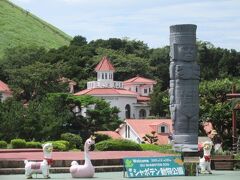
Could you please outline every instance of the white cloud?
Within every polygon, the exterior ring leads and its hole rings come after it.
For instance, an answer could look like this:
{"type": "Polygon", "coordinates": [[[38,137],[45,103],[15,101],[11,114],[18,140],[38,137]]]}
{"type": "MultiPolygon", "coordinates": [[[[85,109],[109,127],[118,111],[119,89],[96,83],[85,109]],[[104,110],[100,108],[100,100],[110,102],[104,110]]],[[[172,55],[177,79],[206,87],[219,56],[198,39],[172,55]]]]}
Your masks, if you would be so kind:
{"type": "MultiPolygon", "coordinates": [[[[240,0],[203,0],[199,1],[193,0],[173,0],[169,1],[159,0],[86,0],[12,0],[22,6],[26,9],[58,27],[67,33],[73,36],[78,35],[82,35],[89,39],[95,38],[120,37],[129,37],[135,39],[141,40],[147,43],[151,46],[155,47],[160,44],[168,45],[169,31],[169,26],[175,24],[182,24],[189,23],[198,25],[197,36],[200,40],[205,40],[213,43],[219,46],[231,48],[231,43],[234,48],[237,47],[236,42],[239,36],[240,22],[240,15],[239,10],[240,4],[240,0]],[[23,3],[24,1],[29,3],[23,3]]],[[[240,51],[240,44],[238,48],[240,51]]]]}

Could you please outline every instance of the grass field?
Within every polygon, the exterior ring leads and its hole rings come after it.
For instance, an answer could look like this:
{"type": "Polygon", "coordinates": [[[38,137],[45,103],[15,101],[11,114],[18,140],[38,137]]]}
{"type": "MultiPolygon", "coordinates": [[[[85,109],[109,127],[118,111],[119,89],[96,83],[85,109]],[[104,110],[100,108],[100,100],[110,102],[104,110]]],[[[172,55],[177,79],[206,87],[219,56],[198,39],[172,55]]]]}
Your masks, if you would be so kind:
{"type": "Polygon", "coordinates": [[[6,0],[0,0],[0,59],[3,55],[5,48],[17,47],[21,46],[22,47],[31,47],[38,46],[36,47],[42,46],[46,48],[46,49],[55,48],[65,45],[68,45],[71,39],[71,37],[60,30],[37,17],[25,10],[17,6],[6,0]]]}

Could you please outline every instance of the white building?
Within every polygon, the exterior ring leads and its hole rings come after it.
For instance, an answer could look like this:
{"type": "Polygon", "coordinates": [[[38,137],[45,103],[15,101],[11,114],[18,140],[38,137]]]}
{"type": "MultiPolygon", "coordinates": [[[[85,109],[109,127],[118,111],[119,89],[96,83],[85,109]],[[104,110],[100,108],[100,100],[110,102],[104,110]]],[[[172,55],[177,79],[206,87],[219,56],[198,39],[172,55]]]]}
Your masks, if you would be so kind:
{"type": "Polygon", "coordinates": [[[0,80],[0,100],[1,102],[7,99],[7,98],[12,96],[12,93],[10,89],[7,84],[6,84],[0,80]]]}
{"type": "Polygon", "coordinates": [[[83,95],[90,95],[102,98],[110,103],[111,107],[117,106],[120,111],[119,115],[120,119],[133,118],[133,119],[138,118],[145,118],[150,115],[150,108],[148,104],[149,100],[150,100],[149,95],[153,89],[153,85],[156,84],[156,81],[138,76],[123,82],[119,81],[114,81],[114,75],[115,69],[107,57],[103,57],[103,58],[94,70],[97,72],[97,81],[92,81],[87,83],[87,89],[83,90],[74,94],[78,96],[83,95]]]}

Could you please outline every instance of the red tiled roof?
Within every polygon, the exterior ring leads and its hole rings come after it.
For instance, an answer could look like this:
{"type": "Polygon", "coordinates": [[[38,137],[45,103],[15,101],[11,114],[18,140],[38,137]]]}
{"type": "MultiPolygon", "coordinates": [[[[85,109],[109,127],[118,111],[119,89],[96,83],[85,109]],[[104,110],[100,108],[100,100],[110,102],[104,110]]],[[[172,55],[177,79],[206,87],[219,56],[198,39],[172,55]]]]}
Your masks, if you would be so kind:
{"type": "Polygon", "coordinates": [[[7,84],[6,84],[0,80],[0,92],[6,92],[10,93],[11,91],[7,84]]]}
{"type": "Polygon", "coordinates": [[[73,95],[126,95],[137,96],[137,93],[123,89],[107,88],[95,88],[91,89],[86,89],[78,92],[73,95]]]}
{"type": "Polygon", "coordinates": [[[115,71],[115,69],[108,58],[107,57],[103,57],[102,59],[97,66],[96,65],[95,71],[115,71]]]}
{"type": "Polygon", "coordinates": [[[124,84],[156,84],[156,81],[151,79],[146,78],[138,76],[135,77],[130,79],[129,79],[125,81],[124,80],[124,84]]]}
{"type": "Polygon", "coordinates": [[[157,142],[160,144],[168,144],[168,133],[164,133],[158,134],[157,131],[157,126],[161,124],[164,124],[168,126],[171,133],[172,133],[172,120],[170,119],[126,119],[125,122],[138,134],[141,138],[147,134],[151,134],[152,131],[155,131],[159,141],[157,142]]]}
{"type": "Polygon", "coordinates": [[[96,134],[104,134],[109,136],[113,138],[114,139],[120,139],[123,137],[119,136],[121,135],[114,131],[97,131],[96,134]]]}

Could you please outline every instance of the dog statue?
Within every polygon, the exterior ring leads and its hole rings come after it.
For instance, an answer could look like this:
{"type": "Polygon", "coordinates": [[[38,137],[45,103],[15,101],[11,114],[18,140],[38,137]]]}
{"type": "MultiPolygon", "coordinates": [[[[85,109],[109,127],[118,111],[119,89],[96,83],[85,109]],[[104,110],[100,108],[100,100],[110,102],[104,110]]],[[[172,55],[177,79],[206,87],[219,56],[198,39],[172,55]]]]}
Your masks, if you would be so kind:
{"type": "Polygon", "coordinates": [[[31,179],[32,178],[32,174],[43,174],[43,177],[46,179],[50,178],[49,173],[49,169],[52,164],[53,164],[52,155],[53,147],[52,143],[47,143],[43,145],[44,160],[40,162],[33,162],[26,160],[24,161],[25,165],[25,175],[27,179],[31,179]]]}
{"type": "Polygon", "coordinates": [[[200,173],[204,174],[208,172],[210,174],[212,174],[211,169],[211,153],[212,147],[213,145],[211,141],[206,141],[202,144],[203,152],[203,157],[199,159],[199,163],[200,173]]]}
{"type": "Polygon", "coordinates": [[[94,176],[95,170],[91,162],[89,155],[90,146],[94,144],[95,144],[95,138],[96,137],[92,136],[91,137],[87,139],[84,145],[84,155],[85,161],[83,165],[80,165],[76,162],[78,161],[72,161],[70,169],[70,172],[73,178],[90,178],[94,176]]]}

